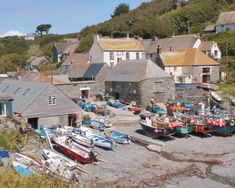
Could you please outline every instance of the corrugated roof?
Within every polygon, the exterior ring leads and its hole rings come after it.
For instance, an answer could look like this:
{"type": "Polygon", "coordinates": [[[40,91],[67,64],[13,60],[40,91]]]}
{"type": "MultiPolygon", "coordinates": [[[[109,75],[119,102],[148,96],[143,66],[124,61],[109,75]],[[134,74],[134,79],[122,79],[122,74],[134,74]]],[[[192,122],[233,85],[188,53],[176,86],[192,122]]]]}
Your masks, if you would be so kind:
{"type": "Polygon", "coordinates": [[[8,101],[12,101],[14,99],[12,97],[1,91],[0,92],[0,102],[8,101]]]}
{"type": "Polygon", "coordinates": [[[220,13],[219,17],[216,23],[216,25],[221,25],[230,24],[234,24],[235,22],[235,11],[231,11],[229,12],[224,12],[220,13]]]}
{"type": "Polygon", "coordinates": [[[98,40],[98,43],[103,50],[112,51],[145,51],[144,47],[143,47],[139,41],[133,38],[120,38],[116,39],[110,38],[102,38],[98,40]]]}
{"type": "Polygon", "coordinates": [[[142,40],[141,42],[142,44],[145,48],[147,53],[156,53],[157,51],[158,45],[161,49],[161,52],[165,52],[176,49],[189,48],[193,48],[193,47],[196,42],[200,37],[195,34],[192,34],[188,35],[181,35],[175,36],[168,38],[158,39],[152,40],[146,39],[148,40],[142,40]]]}
{"type": "Polygon", "coordinates": [[[31,105],[36,98],[49,86],[49,84],[41,83],[29,82],[25,82],[17,80],[9,79],[5,79],[0,85],[0,91],[2,91],[8,95],[9,95],[14,98],[13,105],[13,111],[17,113],[23,113],[26,108],[31,105]]]}
{"type": "Polygon", "coordinates": [[[185,66],[202,65],[200,66],[209,65],[219,65],[219,63],[206,55],[204,53],[197,49],[191,48],[187,48],[189,49],[181,49],[169,52],[164,52],[161,54],[160,55],[162,61],[165,66],[185,66]]]}
{"type": "Polygon", "coordinates": [[[88,78],[93,78],[95,79],[99,72],[105,64],[106,63],[94,63],[90,64],[90,65],[84,74],[83,77],[88,78]]]}
{"type": "Polygon", "coordinates": [[[122,61],[122,63],[118,63],[109,74],[106,79],[105,81],[110,81],[129,82],[139,82],[146,79],[153,78],[155,78],[172,77],[168,74],[157,65],[153,62],[149,60],[130,60],[128,61],[122,61]]]}

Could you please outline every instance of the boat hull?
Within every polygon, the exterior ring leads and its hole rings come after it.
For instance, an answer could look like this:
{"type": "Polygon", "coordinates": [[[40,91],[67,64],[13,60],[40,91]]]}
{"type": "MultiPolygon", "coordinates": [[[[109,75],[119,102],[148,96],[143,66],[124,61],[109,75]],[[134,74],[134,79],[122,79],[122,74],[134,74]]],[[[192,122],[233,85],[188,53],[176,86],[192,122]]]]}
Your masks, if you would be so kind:
{"type": "Polygon", "coordinates": [[[183,134],[187,134],[192,133],[193,129],[192,126],[183,126],[181,127],[177,127],[176,129],[176,133],[183,134]]]}

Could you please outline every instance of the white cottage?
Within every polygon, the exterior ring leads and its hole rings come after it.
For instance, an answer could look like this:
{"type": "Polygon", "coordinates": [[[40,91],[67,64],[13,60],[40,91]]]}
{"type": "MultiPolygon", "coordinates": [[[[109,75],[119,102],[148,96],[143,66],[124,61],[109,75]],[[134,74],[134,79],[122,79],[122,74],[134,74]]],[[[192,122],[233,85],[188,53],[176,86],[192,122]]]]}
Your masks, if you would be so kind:
{"type": "Polygon", "coordinates": [[[145,59],[145,52],[144,48],[139,41],[133,38],[128,38],[130,37],[124,38],[102,38],[98,35],[95,35],[93,44],[89,52],[89,62],[92,63],[96,63],[103,62],[107,63],[110,67],[114,66],[118,63],[124,60],[128,60],[145,59]]]}

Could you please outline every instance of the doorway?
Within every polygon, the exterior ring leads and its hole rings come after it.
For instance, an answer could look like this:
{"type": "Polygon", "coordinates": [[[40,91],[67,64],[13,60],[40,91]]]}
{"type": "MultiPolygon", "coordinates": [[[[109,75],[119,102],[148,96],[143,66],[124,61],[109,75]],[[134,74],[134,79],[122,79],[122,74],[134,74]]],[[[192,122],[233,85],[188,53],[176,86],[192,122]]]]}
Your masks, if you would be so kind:
{"type": "Polygon", "coordinates": [[[80,90],[80,94],[81,98],[86,99],[88,99],[90,96],[90,88],[81,88],[80,90]]]}
{"type": "Polygon", "coordinates": [[[202,82],[205,83],[209,83],[210,81],[210,75],[202,75],[202,82]]]}
{"type": "Polygon", "coordinates": [[[29,117],[28,122],[31,126],[33,129],[38,129],[38,118],[30,118],[29,117]]]}

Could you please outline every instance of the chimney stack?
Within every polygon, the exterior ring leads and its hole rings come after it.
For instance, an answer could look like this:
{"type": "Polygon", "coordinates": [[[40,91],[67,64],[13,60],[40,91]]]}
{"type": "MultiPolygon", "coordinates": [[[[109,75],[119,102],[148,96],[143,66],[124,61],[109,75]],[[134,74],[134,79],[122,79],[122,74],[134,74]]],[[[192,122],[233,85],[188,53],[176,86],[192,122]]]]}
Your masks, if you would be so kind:
{"type": "Polygon", "coordinates": [[[157,47],[157,54],[160,54],[161,53],[161,49],[159,45],[157,47]]]}
{"type": "Polygon", "coordinates": [[[100,37],[99,34],[95,34],[94,37],[94,42],[98,42],[100,37]]]}

